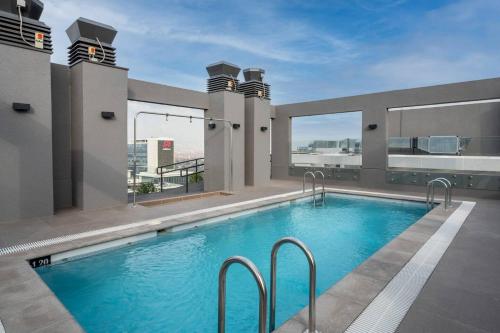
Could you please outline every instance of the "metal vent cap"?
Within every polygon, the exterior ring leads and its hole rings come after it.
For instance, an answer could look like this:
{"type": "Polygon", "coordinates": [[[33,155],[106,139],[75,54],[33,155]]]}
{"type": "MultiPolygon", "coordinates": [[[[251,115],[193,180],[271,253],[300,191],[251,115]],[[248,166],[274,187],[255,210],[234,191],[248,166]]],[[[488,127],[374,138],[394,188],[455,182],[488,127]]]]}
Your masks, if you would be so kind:
{"type": "Polygon", "coordinates": [[[260,68],[248,68],[243,71],[245,81],[254,81],[254,80],[263,82],[263,77],[265,73],[265,70],[260,68]]]}
{"type": "MultiPolygon", "coordinates": [[[[26,0],[26,7],[21,10],[22,16],[30,18],[35,20],[39,20],[43,11],[44,5],[40,0],[26,0]]],[[[18,15],[17,0],[2,0],[0,3],[0,10],[13,14],[18,15]]]]}
{"type": "Polygon", "coordinates": [[[225,61],[221,61],[207,66],[206,69],[210,77],[213,77],[221,75],[226,75],[235,78],[237,78],[241,70],[240,67],[225,61]]]}
{"type": "Polygon", "coordinates": [[[79,17],[66,31],[66,32],[72,44],[76,42],[83,37],[88,39],[95,40],[98,38],[103,43],[111,45],[116,37],[117,31],[111,26],[91,20],[85,18],[79,17]]]}

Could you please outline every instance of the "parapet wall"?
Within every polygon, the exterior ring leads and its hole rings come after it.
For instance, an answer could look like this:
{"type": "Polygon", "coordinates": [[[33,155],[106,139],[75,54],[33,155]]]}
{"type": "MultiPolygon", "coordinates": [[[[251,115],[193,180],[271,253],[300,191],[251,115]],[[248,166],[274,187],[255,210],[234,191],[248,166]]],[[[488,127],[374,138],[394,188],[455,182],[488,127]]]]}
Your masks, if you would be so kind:
{"type": "MultiPolygon", "coordinates": [[[[470,137],[500,136],[500,125],[499,121],[500,103],[494,102],[477,105],[452,106],[407,112],[403,115],[400,111],[388,112],[389,109],[412,106],[499,99],[500,95],[500,78],[482,80],[410,89],[355,96],[275,106],[275,118],[272,122],[272,174],[274,179],[296,179],[302,176],[303,172],[308,167],[293,167],[291,161],[291,117],[338,113],[352,111],[362,111],[362,168],[358,170],[342,170],[334,169],[326,170],[331,182],[336,183],[376,188],[398,188],[421,192],[422,188],[411,185],[423,185],[426,181],[418,179],[415,171],[397,171],[388,169],[388,137],[393,136],[438,135],[456,135],[456,133],[465,133],[470,137]],[[377,124],[377,129],[369,129],[369,124],[377,124]],[[389,177],[390,172],[394,175],[399,177],[389,177]]],[[[496,173],[484,174],[466,173],[457,177],[470,177],[475,180],[463,185],[463,189],[500,191],[500,176],[496,173]]],[[[453,176],[453,171],[442,170],[434,174],[453,176]]],[[[468,194],[475,195],[480,193],[469,190],[468,194]]]]}

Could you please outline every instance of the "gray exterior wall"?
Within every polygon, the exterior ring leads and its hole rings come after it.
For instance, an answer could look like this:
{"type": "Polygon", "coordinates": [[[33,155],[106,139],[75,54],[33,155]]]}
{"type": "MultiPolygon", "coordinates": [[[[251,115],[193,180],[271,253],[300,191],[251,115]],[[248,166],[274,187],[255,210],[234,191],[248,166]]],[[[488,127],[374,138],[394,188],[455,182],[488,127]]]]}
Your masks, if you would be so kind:
{"type": "MultiPolygon", "coordinates": [[[[241,125],[239,129],[233,130],[233,178],[232,180],[233,190],[237,190],[242,189],[245,185],[245,129],[244,96],[241,94],[223,91],[209,94],[210,104],[205,116],[214,118],[225,119],[241,125]]],[[[205,191],[209,191],[228,190],[230,182],[230,165],[229,161],[230,157],[230,130],[228,126],[216,121],[216,128],[213,130],[208,129],[208,121],[205,121],[205,140],[204,181],[205,191]]]]}
{"type": "Polygon", "coordinates": [[[271,168],[270,161],[270,104],[269,100],[263,100],[259,98],[254,97],[250,98],[245,98],[245,179],[246,185],[253,186],[268,186],[270,183],[270,172],[271,168]],[[267,127],[266,131],[261,131],[261,127],[267,127]]]}
{"type": "Polygon", "coordinates": [[[54,184],[54,209],[60,209],[72,207],[72,187],[71,164],[71,73],[68,66],[56,64],[51,64],[52,94],[52,117],[53,131],[52,135],[53,141],[53,162],[54,184]]]}
{"type": "Polygon", "coordinates": [[[127,204],[127,70],[83,62],[71,68],[72,92],[72,113],[71,117],[72,131],[72,157],[73,195],[74,205],[83,209],[92,209],[127,204]],[[116,118],[112,120],[106,120],[101,117],[101,111],[110,111],[115,113],[116,118]]]}
{"type": "MultiPolygon", "coordinates": [[[[385,176],[387,168],[387,139],[389,135],[389,117],[391,117],[391,129],[398,118],[393,119],[387,110],[394,107],[410,106],[500,98],[500,78],[491,79],[403,90],[332,99],[276,106],[276,117],[273,122],[272,141],[272,170],[273,178],[282,179],[291,178],[290,163],[290,117],[334,113],[352,111],[363,111],[363,165],[361,172],[360,180],[354,183],[366,187],[375,187],[384,188],[393,186],[386,183],[385,176]],[[377,124],[378,128],[372,131],[366,127],[370,124],[377,124]]],[[[499,125],[495,118],[491,118],[486,111],[482,116],[476,117],[471,115],[467,116],[471,123],[480,125],[470,125],[471,134],[477,136],[483,136],[483,125],[486,131],[493,133],[497,130],[499,125]]],[[[451,128],[449,118],[435,111],[435,115],[428,115],[429,131],[438,129],[451,128]]],[[[405,133],[415,126],[422,127],[419,119],[405,121],[405,133]]],[[[459,130],[469,125],[457,120],[453,120],[459,130]]],[[[497,108],[485,105],[480,108],[497,108]]],[[[416,189],[410,186],[404,188],[416,189]]],[[[408,117],[422,117],[416,115],[408,117]]]]}
{"type": "Polygon", "coordinates": [[[10,220],[40,216],[53,215],[52,127],[50,54],[12,46],[0,44],[0,158],[2,171],[0,175],[0,220],[10,220]],[[11,106],[15,102],[31,104],[31,113],[16,113],[11,106]]]}
{"type": "Polygon", "coordinates": [[[128,79],[128,99],[130,100],[168,105],[192,108],[203,109],[205,110],[209,108],[209,97],[207,93],[170,86],[132,79],[128,79]]]}
{"type": "Polygon", "coordinates": [[[389,112],[389,136],[400,136],[405,137],[439,135],[455,135],[473,137],[500,136],[500,102],[482,104],[451,106],[435,108],[389,112]]]}

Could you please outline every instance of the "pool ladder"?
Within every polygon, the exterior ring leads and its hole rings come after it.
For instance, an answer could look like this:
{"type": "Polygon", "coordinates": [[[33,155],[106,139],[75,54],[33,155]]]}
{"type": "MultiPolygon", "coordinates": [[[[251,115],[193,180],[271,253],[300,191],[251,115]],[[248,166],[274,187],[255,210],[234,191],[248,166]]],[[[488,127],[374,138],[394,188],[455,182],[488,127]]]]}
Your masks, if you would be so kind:
{"type": "MultiPolygon", "coordinates": [[[[315,294],[316,286],[316,265],[314,257],[310,249],[302,242],[296,238],[286,237],[279,240],[273,245],[271,253],[271,272],[270,277],[271,285],[270,306],[269,311],[270,321],[269,332],[275,331],[276,293],[276,274],[277,254],[282,245],[287,244],[291,244],[297,246],[304,254],[308,260],[309,268],[309,318],[308,329],[303,333],[319,333],[316,329],[316,298],[315,294]]],[[[219,274],[218,307],[218,333],[225,333],[226,279],[227,271],[231,265],[237,263],[246,267],[250,272],[254,278],[257,284],[259,292],[259,316],[258,333],[266,333],[267,312],[266,307],[267,292],[266,285],[261,273],[253,263],[249,259],[239,256],[234,256],[225,260],[220,269],[219,274]]]]}
{"type": "Polygon", "coordinates": [[[427,187],[426,200],[427,209],[430,210],[435,207],[435,184],[442,185],[445,189],[445,198],[444,202],[445,206],[445,210],[451,207],[452,199],[452,183],[446,178],[441,177],[432,180],[427,183],[427,187]]]}
{"type": "Polygon", "coordinates": [[[303,180],[303,193],[305,193],[305,188],[306,178],[309,174],[312,177],[313,181],[312,192],[313,190],[313,201],[315,208],[317,204],[316,195],[316,175],[320,175],[322,178],[322,185],[321,200],[321,204],[324,205],[325,203],[325,198],[326,194],[325,189],[325,176],[323,172],[319,171],[307,171],[304,173],[303,180]]]}

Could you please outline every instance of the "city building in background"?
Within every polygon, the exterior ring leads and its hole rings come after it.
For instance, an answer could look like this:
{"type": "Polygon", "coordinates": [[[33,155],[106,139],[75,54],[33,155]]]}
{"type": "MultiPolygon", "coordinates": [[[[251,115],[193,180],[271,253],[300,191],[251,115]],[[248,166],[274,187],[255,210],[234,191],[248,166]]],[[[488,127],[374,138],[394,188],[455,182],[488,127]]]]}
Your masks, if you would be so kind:
{"type": "MultiPolygon", "coordinates": [[[[175,163],[175,158],[174,139],[170,138],[147,138],[149,139],[137,140],[136,145],[137,171],[137,180],[139,183],[147,181],[153,182],[159,178],[157,171],[157,167],[170,165],[175,163]]],[[[128,165],[129,185],[132,181],[132,177],[134,176],[134,143],[128,143],[128,165]]]]}

